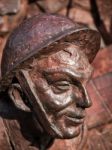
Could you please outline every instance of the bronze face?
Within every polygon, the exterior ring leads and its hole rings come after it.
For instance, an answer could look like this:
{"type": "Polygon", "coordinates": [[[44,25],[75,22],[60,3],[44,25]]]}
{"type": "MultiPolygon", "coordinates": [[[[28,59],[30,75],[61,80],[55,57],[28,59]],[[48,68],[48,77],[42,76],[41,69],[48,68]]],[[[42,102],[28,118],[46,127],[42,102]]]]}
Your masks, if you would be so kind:
{"type": "MultiPolygon", "coordinates": [[[[56,129],[55,136],[55,137],[62,138],[72,138],[78,136],[80,133],[81,128],[84,123],[85,113],[85,108],[87,108],[91,106],[91,102],[88,96],[87,92],[85,88],[87,82],[91,76],[93,70],[90,64],[89,63],[87,58],[81,50],[76,46],[72,44],[68,44],[68,46],[64,49],[48,56],[44,57],[40,59],[39,60],[35,59],[33,61],[30,65],[31,70],[30,68],[29,74],[33,83],[34,83],[35,89],[39,99],[40,99],[41,104],[43,107],[49,123],[54,126],[54,132],[56,129]]],[[[44,125],[44,129],[48,132],[47,127],[48,129],[48,127],[44,125]]],[[[41,112],[38,114],[41,115],[41,112]]],[[[42,120],[39,121],[42,122],[42,120]]],[[[52,133],[47,133],[50,134],[52,133]]]]}

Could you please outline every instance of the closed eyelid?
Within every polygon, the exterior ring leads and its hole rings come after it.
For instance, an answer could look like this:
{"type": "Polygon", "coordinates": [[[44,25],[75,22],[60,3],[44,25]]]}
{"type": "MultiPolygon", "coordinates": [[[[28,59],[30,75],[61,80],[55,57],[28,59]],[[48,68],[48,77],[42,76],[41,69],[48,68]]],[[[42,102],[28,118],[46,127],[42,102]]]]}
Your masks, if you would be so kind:
{"type": "Polygon", "coordinates": [[[58,73],[45,73],[44,71],[44,77],[51,83],[62,81],[64,82],[65,81],[71,82],[70,76],[69,78],[66,74],[58,73]]]}
{"type": "Polygon", "coordinates": [[[70,83],[75,82],[81,84],[80,81],[81,80],[83,75],[81,74],[76,73],[73,71],[67,68],[59,68],[53,69],[49,68],[49,69],[43,71],[43,74],[47,77],[45,78],[49,77],[47,78],[51,77],[51,79],[49,80],[55,79],[56,80],[56,78],[54,76],[54,75],[59,74],[59,78],[57,78],[58,81],[58,79],[62,81],[62,80],[65,81],[63,80],[67,81],[72,82],[70,83]]]}
{"type": "MultiPolygon", "coordinates": [[[[52,85],[53,84],[57,86],[64,86],[73,85],[79,87],[79,88],[82,87],[81,84],[82,83],[75,78],[70,77],[72,76],[65,75],[67,76],[63,75],[62,74],[61,78],[60,77],[56,78],[52,75],[57,74],[55,73],[49,73],[51,74],[47,73],[46,78],[49,85],[52,85]]],[[[63,73],[59,73],[61,74],[63,73]]]]}
{"type": "Polygon", "coordinates": [[[73,70],[66,67],[65,69],[65,67],[61,68],[60,66],[60,68],[56,67],[57,68],[46,68],[48,69],[44,70],[44,74],[48,75],[52,75],[56,73],[65,74],[67,78],[68,77],[70,77],[66,79],[69,79],[74,82],[74,81],[80,85],[81,87],[81,84],[84,84],[86,80],[86,84],[91,77],[92,73],[93,72],[89,73],[88,77],[87,74],[76,72],[73,70]]]}
{"type": "Polygon", "coordinates": [[[49,85],[54,89],[52,90],[59,94],[60,93],[63,91],[64,92],[68,90],[69,88],[70,90],[70,86],[73,87],[71,86],[75,87],[74,86],[81,90],[83,94],[84,89],[83,91],[83,87],[82,84],[79,79],[74,76],[72,75],[74,74],[69,74],[72,72],[65,72],[65,69],[62,73],[61,69],[59,72],[59,70],[45,71],[45,69],[43,73],[47,80],[49,85]],[[57,80],[55,77],[57,73],[59,75],[57,80]],[[61,79],[60,77],[61,75],[61,79]]]}

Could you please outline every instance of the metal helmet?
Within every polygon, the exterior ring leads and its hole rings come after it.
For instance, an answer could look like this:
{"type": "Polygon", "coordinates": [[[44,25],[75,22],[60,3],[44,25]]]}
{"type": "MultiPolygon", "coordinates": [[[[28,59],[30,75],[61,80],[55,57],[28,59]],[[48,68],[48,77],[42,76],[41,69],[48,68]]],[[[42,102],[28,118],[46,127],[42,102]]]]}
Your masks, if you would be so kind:
{"type": "Polygon", "coordinates": [[[90,29],[83,25],[76,23],[73,22],[69,19],[63,16],[54,15],[48,14],[39,14],[41,15],[33,16],[33,17],[26,20],[21,24],[13,31],[9,37],[4,49],[3,52],[2,60],[1,65],[1,70],[2,78],[6,77],[9,74],[29,58],[42,53],[46,53],[46,51],[45,47],[47,47],[57,41],[61,39],[65,39],[66,41],[73,42],[79,45],[87,56],[91,64],[100,46],[100,36],[98,32],[90,29]]]}

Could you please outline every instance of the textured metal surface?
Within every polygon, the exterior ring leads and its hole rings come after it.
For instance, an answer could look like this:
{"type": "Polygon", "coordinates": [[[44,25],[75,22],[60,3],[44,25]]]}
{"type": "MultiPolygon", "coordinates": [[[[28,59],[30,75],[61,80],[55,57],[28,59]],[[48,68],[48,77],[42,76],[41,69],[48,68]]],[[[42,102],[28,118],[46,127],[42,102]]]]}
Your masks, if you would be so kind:
{"type": "MultiPolygon", "coordinates": [[[[102,146],[105,150],[111,150],[112,148],[112,141],[111,143],[112,135],[112,125],[110,121],[110,125],[107,120],[112,119],[107,117],[103,117],[104,112],[109,113],[103,108],[102,103],[106,99],[106,103],[110,106],[112,92],[112,84],[111,79],[112,81],[112,75],[108,74],[107,75],[102,75],[100,78],[96,78],[92,80],[93,83],[96,79],[96,81],[99,85],[98,91],[94,91],[94,86],[91,86],[91,84],[88,85],[89,93],[94,104],[93,108],[91,107],[88,113],[87,112],[89,118],[88,122],[89,128],[91,123],[92,127],[89,131],[88,134],[88,140],[82,150],[94,150],[94,144],[97,150],[101,150],[102,146]],[[97,94],[96,92],[101,93],[101,92],[107,97],[103,98],[102,97],[102,102],[99,103],[100,98],[95,98],[97,94]],[[106,125],[96,128],[97,127],[93,125],[96,125],[97,125],[102,123],[106,125]],[[92,123],[89,119],[94,118],[92,123]],[[109,80],[106,80],[108,76],[109,80]],[[102,87],[101,83],[104,83],[102,87]],[[96,105],[98,106],[96,108],[95,104],[96,105]],[[96,124],[94,121],[97,121],[96,124]],[[99,111],[102,110],[104,111],[99,111]],[[100,119],[95,119],[98,118],[100,119]],[[101,81],[102,78],[102,82],[101,81]]],[[[5,142],[7,138],[1,132],[4,131],[7,135],[6,129],[7,129],[10,140],[14,145],[15,150],[22,149],[20,148],[31,150],[38,150],[37,145],[38,141],[34,135],[35,131],[34,129],[33,132],[31,127],[32,123],[32,119],[31,114],[18,110],[11,102],[9,104],[6,99],[7,98],[1,99],[0,100],[0,114],[5,120],[5,127],[2,120],[0,120],[1,129],[0,132],[0,140],[2,137],[3,141],[3,143],[1,139],[1,145],[3,150],[10,150],[10,149],[5,142]],[[26,121],[27,119],[28,123],[26,125],[26,121]],[[26,135],[28,136],[23,136],[26,135]]],[[[74,148],[76,144],[76,139],[67,140],[63,140],[57,139],[49,149],[52,150],[78,150],[74,148]]]]}
{"type": "Polygon", "coordinates": [[[18,103],[18,99],[20,99],[24,102],[27,101],[28,107],[31,109],[34,120],[33,122],[40,133],[39,138],[42,143],[39,143],[39,147],[43,146],[45,150],[49,142],[57,138],[66,139],[70,139],[74,138],[79,137],[79,145],[82,147],[86,140],[86,133],[87,133],[85,121],[85,109],[91,106],[91,101],[86,90],[86,84],[89,80],[92,74],[93,70],[90,64],[93,60],[95,56],[98,51],[100,44],[100,36],[98,32],[91,30],[84,26],[73,22],[65,17],[54,15],[47,14],[41,15],[35,16],[25,21],[17,28],[13,32],[9,37],[8,42],[7,42],[3,53],[2,64],[2,76],[9,79],[11,71],[16,71],[16,74],[13,75],[17,81],[13,80],[12,85],[16,84],[18,81],[19,85],[17,86],[9,86],[8,91],[10,97],[18,109],[24,110],[23,107],[19,107],[19,105],[23,105],[23,103],[18,103]],[[25,69],[23,64],[23,62],[26,62],[25,69]],[[28,61],[29,58],[32,58],[32,61],[28,61]],[[48,57],[41,57],[46,55],[48,57]],[[9,73],[8,77],[6,75],[9,73]]]}
{"type": "MultiPolygon", "coordinates": [[[[43,52],[42,49],[43,48],[58,40],[63,38],[68,35],[74,33],[72,37],[71,42],[75,42],[75,39],[78,44],[79,45],[84,46],[83,49],[85,53],[89,56],[91,55],[95,56],[99,48],[100,44],[100,38],[99,34],[95,31],[93,31],[84,26],[74,23],[70,20],[66,18],[61,16],[51,15],[38,15],[40,16],[35,16],[23,22],[19,27],[15,29],[9,38],[8,42],[7,43],[3,52],[2,65],[2,76],[16,68],[20,63],[34,55],[43,52]],[[78,34],[75,36],[76,32],[78,34]],[[80,34],[79,30],[80,31],[82,32],[80,34]],[[83,33],[84,30],[84,35],[83,33]]],[[[93,61],[91,60],[95,57],[91,57],[90,61],[93,61]]]]}

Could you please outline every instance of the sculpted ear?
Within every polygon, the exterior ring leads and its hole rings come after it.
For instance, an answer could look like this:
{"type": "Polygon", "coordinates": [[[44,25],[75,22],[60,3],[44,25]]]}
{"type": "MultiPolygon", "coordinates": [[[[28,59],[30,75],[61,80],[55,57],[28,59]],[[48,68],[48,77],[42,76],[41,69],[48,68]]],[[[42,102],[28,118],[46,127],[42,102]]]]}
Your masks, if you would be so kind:
{"type": "Polygon", "coordinates": [[[30,108],[23,102],[25,102],[25,98],[22,91],[21,87],[17,82],[16,84],[12,84],[9,88],[8,92],[9,96],[13,102],[16,107],[17,108],[23,111],[30,112],[30,108]]]}
{"type": "MultiPolygon", "coordinates": [[[[23,95],[23,92],[20,85],[18,83],[16,84],[12,84],[9,88],[8,92],[9,96],[13,102],[17,109],[22,110],[20,111],[31,112],[32,113],[30,109],[30,107],[28,107],[26,103],[28,102],[25,102],[25,99],[26,95],[23,95]]],[[[36,125],[36,127],[35,125],[36,129],[42,132],[43,132],[43,130],[41,126],[35,117],[35,115],[31,116],[33,117],[33,120],[36,125]]]]}

